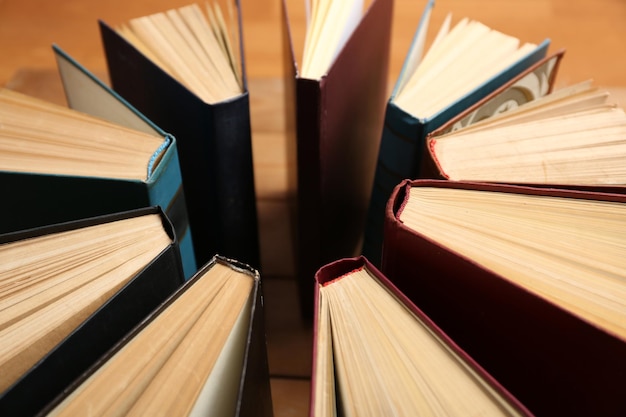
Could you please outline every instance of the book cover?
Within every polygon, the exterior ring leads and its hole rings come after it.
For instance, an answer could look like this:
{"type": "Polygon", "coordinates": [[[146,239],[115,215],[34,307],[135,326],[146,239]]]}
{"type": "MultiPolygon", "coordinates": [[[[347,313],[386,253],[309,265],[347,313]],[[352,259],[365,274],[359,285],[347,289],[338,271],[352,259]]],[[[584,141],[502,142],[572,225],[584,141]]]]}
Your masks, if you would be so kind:
{"type": "MultiPolygon", "coordinates": [[[[350,380],[341,368],[349,365],[342,364],[342,347],[338,343],[351,341],[366,347],[374,340],[348,338],[340,333],[347,328],[334,321],[341,316],[348,329],[355,327],[385,326],[403,319],[405,312],[400,309],[387,309],[381,300],[365,290],[370,280],[384,288],[398,305],[408,310],[417,324],[415,334],[412,327],[405,324],[403,336],[414,333],[416,342],[406,351],[406,340],[394,339],[394,330],[389,328],[375,343],[380,346],[392,345],[387,354],[383,353],[383,361],[404,360],[397,374],[386,375],[373,352],[362,359],[364,367],[378,370],[376,390],[385,400],[371,402],[380,406],[390,400],[389,406],[406,411],[415,398],[424,413],[439,408],[449,415],[466,412],[471,413],[468,408],[455,409],[463,397],[479,397],[488,391],[484,402],[476,409],[485,415],[531,415],[530,411],[464,351],[364,256],[352,258],[344,258],[325,265],[316,274],[314,328],[310,416],[320,416],[323,406],[316,408],[319,396],[326,396],[325,392],[337,390],[336,399],[329,406],[341,416],[342,406],[353,407],[344,400],[349,397],[358,398],[356,386],[351,388],[351,383],[362,388],[363,380],[350,380]],[[391,384],[405,377],[400,369],[408,373],[412,366],[420,369],[420,377],[410,382],[417,387],[413,394],[405,396],[397,395],[391,384]],[[329,301],[322,302],[321,288],[334,285],[347,277],[354,279],[354,284],[343,292],[349,300],[344,303],[327,295],[329,301]],[[377,312],[377,319],[372,322],[372,316],[362,316],[363,310],[352,305],[362,303],[369,305],[368,313],[377,312]],[[325,348],[330,349],[330,376],[323,374],[326,363],[323,357],[325,348]],[[439,367],[428,370],[428,361],[438,361],[439,367]],[[455,370],[447,373],[441,368],[451,363],[455,370]],[[363,270],[367,272],[367,276],[360,275],[357,280],[354,275],[363,270]],[[356,295],[353,287],[361,288],[361,296],[356,295]],[[442,377],[449,380],[441,385],[437,381],[442,377]],[[330,321],[322,319],[324,314],[331,315],[330,321]],[[472,385],[478,390],[470,395],[472,385]],[[455,373],[454,382],[450,381],[451,373],[455,373]],[[337,307],[340,302],[346,309],[337,307]],[[322,341],[328,336],[331,341],[322,341]],[[384,380],[389,383],[377,383],[384,380]],[[459,381],[459,386],[452,386],[459,381]],[[390,316],[384,317],[387,312],[390,316]]],[[[357,355],[360,350],[354,347],[350,354],[357,355]]]]}
{"type": "Polygon", "coordinates": [[[43,357],[7,389],[0,394],[0,414],[16,416],[28,416],[37,414],[51,401],[68,387],[101,357],[183,284],[184,278],[178,244],[172,224],[159,207],[148,207],[138,209],[5,234],[0,236],[0,251],[12,244],[25,244],[32,240],[41,239],[69,231],[76,231],[116,221],[157,214],[161,217],[164,230],[171,240],[170,244],[138,272],[120,289],[109,298],[102,300],[103,304],[43,357]]]}
{"type": "MultiPolygon", "coordinates": [[[[188,278],[196,272],[197,267],[187,211],[187,205],[184,194],[176,138],[165,132],[148,119],[127,101],[94,75],[57,45],[52,45],[69,107],[84,113],[124,126],[151,134],[155,133],[166,138],[162,156],[155,155],[154,160],[161,159],[162,168],[154,170],[145,181],[148,194],[148,206],[161,206],[174,225],[182,256],[185,273],[188,278]]],[[[111,200],[111,195],[103,197],[111,200]]],[[[127,208],[135,208],[132,204],[127,208]]]]}
{"type": "MultiPolygon", "coordinates": [[[[496,195],[541,197],[525,204],[533,207],[543,201],[605,205],[611,203],[619,208],[626,200],[624,195],[573,190],[479,183],[468,183],[439,180],[407,180],[397,186],[387,206],[381,271],[412,301],[482,366],[537,415],[622,415],[626,408],[622,393],[626,387],[623,376],[626,372],[626,339],[614,328],[609,328],[575,310],[588,302],[575,302],[568,306],[561,302],[569,296],[557,284],[583,279],[590,271],[582,266],[577,271],[577,261],[559,268],[553,280],[549,267],[521,257],[527,249],[519,249],[507,257],[522,264],[517,268],[512,266],[507,274],[470,256],[462,254],[460,249],[406,225],[399,217],[406,207],[410,190],[424,188],[462,190],[471,190],[496,195]],[[514,272],[531,269],[526,283],[512,279],[514,272]],[[554,288],[540,291],[538,286],[554,284],[554,288]]],[[[582,219],[568,237],[557,241],[548,239],[550,227],[557,231],[568,227],[557,225],[553,209],[547,204],[538,220],[543,222],[540,230],[528,233],[527,248],[544,245],[532,255],[538,258],[564,247],[560,253],[566,258],[576,250],[587,247],[592,243],[576,236],[586,236],[594,230],[582,219]]],[[[604,271],[597,280],[597,293],[602,294],[601,282],[619,280],[619,261],[612,262],[602,254],[594,253],[590,245],[584,257],[591,260],[599,257],[607,260],[597,265],[600,271],[617,270],[615,277],[604,271]]],[[[490,240],[475,246],[488,260],[503,244],[495,245],[490,240]]],[[[497,235],[501,228],[492,214],[491,225],[483,229],[497,235]]],[[[466,229],[471,230],[476,222],[464,211],[466,229]]],[[[515,228],[529,222],[516,215],[515,228]]],[[[616,300],[599,303],[602,309],[619,300],[619,295],[616,300]]],[[[595,293],[593,281],[587,286],[573,288],[588,288],[595,293]]],[[[462,207],[468,201],[464,199],[453,202],[462,207]]],[[[504,234],[514,241],[512,228],[504,234]]],[[[623,314],[623,307],[616,307],[615,314],[623,314]]],[[[620,215],[605,218],[619,222],[620,215]]],[[[611,251],[619,250],[617,246],[609,245],[611,251]]],[[[622,291],[614,288],[610,293],[622,291]]]]}
{"type": "Polygon", "coordinates": [[[201,265],[207,263],[216,252],[260,268],[259,245],[250,120],[250,101],[247,86],[243,48],[240,5],[235,1],[240,44],[241,70],[243,77],[243,92],[236,97],[210,104],[203,100],[162,69],[105,22],[98,21],[110,79],[113,89],[159,126],[176,137],[184,188],[197,263],[201,265]]]}
{"type": "MultiPolygon", "coordinates": [[[[410,49],[406,56],[404,65],[392,93],[387,102],[377,159],[375,173],[367,215],[362,253],[375,265],[380,265],[381,248],[385,205],[393,189],[398,183],[407,178],[415,179],[420,177],[422,161],[424,157],[426,136],[446,123],[467,109],[477,110],[478,106],[488,100],[497,103],[496,95],[503,86],[526,75],[531,77],[538,76],[536,84],[528,84],[523,95],[515,95],[515,101],[528,101],[546,94],[550,91],[562,52],[557,52],[554,59],[544,61],[550,43],[549,39],[544,40],[495,75],[451,102],[446,102],[443,109],[424,117],[416,117],[410,112],[400,107],[396,102],[399,91],[407,82],[407,78],[415,69],[423,49],[430,15],[435,2],[429,0],[417,29],[410,49]],[[538,62],[542,62],[547,65],[539,70],[538,62]],[[533,75],[533,69],[540,72],[533,75]]],[[[420,97],[415,101],[430,102],[436,98],[420,97]]],[[[464,123],[475,119],[468,118],[464,123]]],[[[445,60],[449,66],[454,64],[445,60]]],[[[479,65],[476,63],[460,65],[479,65]]]]}
{"type": "MultiPolygon", "coordinates": [[[[0,176],[5,192],[11,196],[1,208],[0,233],[5,233],[150,206],[162,206],[175,222],[176,232],[180,239],[185,273],[190,277],[197,269],[189,237],[186,212],[175,140],[154,130],[150,133],[137,130],[3,88],[0,92],[3,109],[0,119],[8,141],[3,155],[0,176]],[[36,129],[40,123],[50,123],[47,129],[36,129]]],[[[124,102],[111,97],[109,105],[125,109],[119,111],[131,113],[124,102]]],[[[94,84],[94,93],[101,87],[94,84]]],[[[100,96],[107,96],[107,92],[103,90],[100,96]]]]}
{"type": "Polygon", "coordinates": [[[296,267],[299,284],[301,310],[304,317],[311,318],[314,275],[318,268],[334,259],[356,255],[360,250],[366,209],[370,194],[383,119],[386,94],[393,0],[375,0],[370,5],[324,75],[318,79],[302,78],[294,54],[293,41],[290,36],[287,5],[283,2],[284,55],[286,71],[286,117],[288,121],[289,150],[292,159],[289,166],[291,178],[297,181],[296,211],[297,215],[296,267]]]}
{"type": "Polygon", "coordinates": [[[563,87],[531,102],[518,106],[512,103],[507,110],[470,126],[463,124],[464,119],[474,117],[474,114],[463,114],[429,135],[426,140],[426,150],[420,178],[444,179],[458,181],[501,183],[616,193],[625,193],[626,173],[622,168],[626,147],[622,145],[623,130],[626,126],[626,112],[611,101],[611,95],[604,89],[594,86],[590,80],[563,87]]]}
{"type": "Polygon", "coordinates": [[[64,415],[76,407],[81,410],[109,401],[120,411],[134,407],[146,399],[150,408],[156,400],[148,394],[152,389],[162,390],[159,400],[168,397],[158,411],[182,406],[190,409],[193,415],[254,416],[273,416],[264,326],[263,298],[260,275],[257,270],[241,262],[216,255],[146,318],[131,331],[96,364],[77,379],[72,386],[49,404],[44,411],[64,415]],[[188,352],[195,349],[201,359],[215,355],[213,344],[218,347],[217,357],[206,380],[202,379],[204,364],[191,362],[188,352]],[[107,390],[106,398],[91,396],[95,385],[107,390]],[[229,277],[208,293],[203,289],[225,276],[229,277]],[[201,329],[218,329],[214,336],[203,340],[195,336],[209,335],[201,329]],[[134,363],[130,371],[120,365],[120,360],[129,359],[134,363]],[[244,288],[243,297],[231,298],[235,287],[244,288]],[[136,377],[139,368],[148,370],[149,376],[143,379],[136,377]],[[130,380],[113,386],[105,378],[130,380]],[[216,319],[203,319],[215,314],[224,316],[218,327],[216,319]],[[163,384],[151,385],[151,379],[163,377],[163,384]],[[180,373],[187,375],[181,384],[174,382],[180,373]],[[180,325],[172,327],[166,323],[173,319],[180,325]],[[125,397],[136,395],[135,400],[125,401],[125,397]],[[133,390],[128,390],[128,384],[137,384],[133,390]],[[157,369],[150,370],[153,363],[158,363],[157,369]],[[242,281],[250,282],[249,286],[241,285],[242,281]],[[132,356],[133,352],[140,354],[141,358],[132,356]],[[167,345],[158,349],[149,347],[167,345]],[[117,401],[119,396],[123,397],[121,403],[117,401]],[[188,312],[181,315],[181,308],[188,312]],[[174,374],[167,374],[169,368],[174,374]],[[165,324],[165,329],[158,327],[165,324]]]}

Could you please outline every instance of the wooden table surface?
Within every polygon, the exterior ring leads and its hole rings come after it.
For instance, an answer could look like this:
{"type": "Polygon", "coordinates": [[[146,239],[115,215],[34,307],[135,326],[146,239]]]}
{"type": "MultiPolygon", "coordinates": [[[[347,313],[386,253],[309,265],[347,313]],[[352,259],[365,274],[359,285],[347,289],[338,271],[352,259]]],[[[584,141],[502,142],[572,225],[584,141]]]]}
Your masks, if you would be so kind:
{"type": "MultiPolygon", "coordinates": [[[[308,381],[310,366],[310,326],[299,321],[293,276],[294,268],[287,221],[285,152],[281,109],[282,67],[280,28],[280,0],[241,0],[246,63],[250,89],[256,188],[259,204],[262,261],[265,278],[267,333],[275,416],[304,416],[308,405],[308,381]]],[[[537,43],[549,36],[552,50],[565,47],[566,53],[558,74],[557,87],[592,78],[597,85],[609,88],[622,106],[626,106],[626,0],[441,0],[436,3],[429,32],[429,40],[447,13],[452,11],[454,21],[467,16],[526,41],[537,43]]],[[[57,102],[64,102],[51,45],[56,43],[96,74],[106,78],[105,62],[96,22],[98,18],[114,25],[132,18],[188,4],[191,0],[56,0],[0,0],[0,84],[57,102]]],[[[389,84],[395,81],[426,1],[395,0],[389,84]]],[[[295,36],[300,44],[304,21],[303,13],[296,13],[292,21],[295,36]]],[[[301,0],[288,0],[294,11],[301,0]]]]}

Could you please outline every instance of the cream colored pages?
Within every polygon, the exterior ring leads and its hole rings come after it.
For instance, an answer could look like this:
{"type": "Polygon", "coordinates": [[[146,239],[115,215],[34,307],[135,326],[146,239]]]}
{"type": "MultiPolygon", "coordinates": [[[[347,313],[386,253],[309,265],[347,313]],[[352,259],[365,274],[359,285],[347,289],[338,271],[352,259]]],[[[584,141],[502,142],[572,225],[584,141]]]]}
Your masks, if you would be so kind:
{"type": "Polygon", "coordinates": [[[332,348],[331,324],[327,297],[319,296],[318,301],[317,333],[315,364],[315,375],[311,376],[315,384],[314,388],[315,396],[313,407],[313,414],[318,417],[337,417],[337,405],[335,387],[334,366],[332,348]]]}
{"type": "Polygon", "coordinates": [[[413,187],[400,219],[406,226],[519,285],[621,338],[626,340],[626,236],[623,232],[626,227],[626,205],[622,203],[601,202],[589,200],[446,188],[413,187]]]}
{"type": "Polygon", "coordinates": [[[132,129],[156,136],[160,136],[153,126],[122,102],[120,98],[101,86],[97,81],[88,76],[86,72],[75,62],[61,52],[55,54],[68,103],[70,108],[111,122],[132,129]]]}
{"type": "Polygon", "coordinates": [[[332,281],[321,288],[320,296],[327,300],[319,304],[328,306],[332,336],[333,356],[342,416],[407,416],[430,415],[465,416],[471,415],[492,416],[518,415],[519,411],[495,390],[471,367],[465,362],[372,276],[366,269],[362,268],[332,281]]]}
{"type": "Polygon", "coordinates": [[[19,172],[106,177],[111,178],[146,180],[148,175],[148,166],[154,154],[164,144],[164,138],[131,129],[60,106],[5,89],[0,89],[0,170],[19,172]]]}
{"type": "Polygon", "coordinates": [[[536,45],[529,43],[522,44],[519,39],[490,28],[482,23],[466,18],[462,19],[449,30],[451,16],[448,16],[442,25],[437,37],[420,63],[411,74],[402,74],[406,80],[393,99],[394,103],[407,112],[417,118],[426,119],[440,112],[449,104],[454,102],[495,76],[535,49],[536,45]]]}
{"type": "Polygon", "coordinates": [[[622,109],[607,103],[608,93],[591,87],[590,83],[584,83],[554,93],[468,127],[435,138],[429,145],[441,169],[450,180],[463,180],[518,183],[588,185],[626,185],[626,167],[623,163],[626,153],[626,114],[622,109]]]}
{"type": "MultiPolygon", "coordinates": [[[[107,415],[111,413],[130,416],[163,415],[184,416],[192,412],[216,365],[223,370],[220,357],[228,346],[227,342],[250,298],[254,277],[218,262],[209,269],[153,320],[92,374],[52,411],[50,415],[107,415]]],[[[222,396],[229,401],[237,396],[229,391],[234,387],[218,384],[212,386],[220,391],[215,398],[222,396]]],[[[238,346],[232,360],[241,354],[238,346]]],[[[235,334],[242,332],[240,327],[235,334]]]]}
{"type": "Polygon", "coordinates": [[[0,245],[0,341],[0,393],[37,362],[169,245],[172,241],[163,229],[161,216],[148,215],[0,245]]]}
{"type": "Polygon", "coordinates": [[[311,79],[319,79],[327,72],[335,58],[361,20],[363,9],[363,0],[347,0],[343,1],[333,0],[313,0],[310,23],[307,28],[300,77],[311,79]]]}
{"type": "Polygon", "coordinates": [[[238,25],[233,10],[229,11],[230,22],[228,26],[218,1],[206,5],[204,11],[198,4],[191,4],[183,7],[132,19],[117,29],[119,34],[124,37],[157,65],[192,91],[207,103],[215,103],[241,94],[243,90],[241,63],[237,55],[239,39],[232,39],[232,33],[237,33],[238,25]]]}
{"type": "Polygon", "coordinates": [[[189,415],[191,417],[202,417],[211,415],[222,416],[233,416],[235,413],[244,363],[244,355],[247,345],[247,339],[250,322],[251,307],[254,300],[252,293],[242,309],[209,377],[206,381],[189,415]]]}

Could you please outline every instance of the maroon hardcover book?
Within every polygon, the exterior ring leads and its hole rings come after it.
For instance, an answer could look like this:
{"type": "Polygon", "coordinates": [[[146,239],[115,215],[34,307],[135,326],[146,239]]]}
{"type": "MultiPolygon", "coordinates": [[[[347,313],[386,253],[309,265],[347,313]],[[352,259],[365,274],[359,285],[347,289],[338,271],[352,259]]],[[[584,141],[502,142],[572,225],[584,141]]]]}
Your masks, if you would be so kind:
{"type": "MultiPolygon", "coordinates": [[[[444,344],[462,360],[489,385],[492,389],[509,403],[512,408],[522,415],[531,415],[530,411],[516,398],[508,391],[491,375],[484,370],[475,360],[459,347],[456,342],[438,327],[436,323],[432,320],[404,294],[381,272],[363,256],[349,258],[343,258],[330,263],[319,269],[315,276],[313,344],[313,349],[310,416],[313,417],[315,414],[313,405],[316,397],[315,384],[318,330],[319,304],[320,287],[330,285],[334,282],[359,269],[366,269],[382,286],[386,288],[409,310],[444,344]]],[[[414,348],[419,350],[419,345],[414,348]]]]}
{"type": "Polygon", "coordinates": [[[439,180],[406,180],[396,187],[387,205],[381,270],[398,288],[468,353],[533,412],[539,415],[626,415],[626,339],[603,329],[546,299],[482,266],[476,261],[460,254],[446,246],[407,227],[399,218],[411,187],[450,187],[504,193],[516,193],[574,199],[589,199],[626,203],[625,195],[571,190],[478,183],[462,183],[439,180]]]}
{"type": "Polygon", "coordinates": [[[337,258],[357,255],[360,251],[362,234],[376,162],[386,103],[393,0],[373,0],[360,22],[335,59],[327,72],[319,79],[302,78],[298,71],[288,19],[287,5],[283,1],[286,69],[286,108],[292,160],[289,165],[291,178],[297,178],[297,218],[296,259],[302,314],[309,319],[312,315],[313,276],[319,267],[337,258]]]}

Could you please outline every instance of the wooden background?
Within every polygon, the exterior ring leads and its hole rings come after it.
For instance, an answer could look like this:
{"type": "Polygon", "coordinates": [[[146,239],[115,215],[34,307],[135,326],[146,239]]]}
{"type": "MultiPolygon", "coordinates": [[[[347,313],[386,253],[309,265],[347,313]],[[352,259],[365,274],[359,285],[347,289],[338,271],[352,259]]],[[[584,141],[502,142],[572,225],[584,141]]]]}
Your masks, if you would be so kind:
{"type": "MultiPolygon", "coordinates": [[[[258,195],[269,357],[275,416],[304,416],[307,410],[311,339],[310,326],[299,321],[293,277],[293,262],[286,202],[287,188],[281,102],[282,75],[280,0],[241,0],[244,26],[245,57],[251,97],[256,191],[258,195]]],[[[453,22],[467,16],[526,41],[537,43],[548,37],[552,40],[551,51],[565,47],[566,54],[559,70],[557,87],[592,78],[597,85],[609,88],[622,106],[626,105],[626,0],[439,0],[435,7],[429,32],[432,35],[448,12],[453,12],[453,22]]],[[[89,69],[106,80],[105,63],[96,22],[100,18],[113,26],[132,18],[187,4],[192,0],[0,0],[0,84],[53,101],[65,103],[50,45],[56,43],[89,69]]],[[[395,0],[389,84],[395,82],[426,0],[395,0]]],[[[300,0],[288,0],[296,42],[301,45],[304,20],[300,0]]]]}

